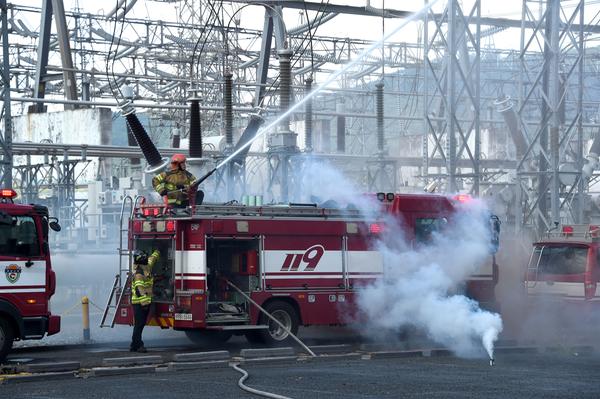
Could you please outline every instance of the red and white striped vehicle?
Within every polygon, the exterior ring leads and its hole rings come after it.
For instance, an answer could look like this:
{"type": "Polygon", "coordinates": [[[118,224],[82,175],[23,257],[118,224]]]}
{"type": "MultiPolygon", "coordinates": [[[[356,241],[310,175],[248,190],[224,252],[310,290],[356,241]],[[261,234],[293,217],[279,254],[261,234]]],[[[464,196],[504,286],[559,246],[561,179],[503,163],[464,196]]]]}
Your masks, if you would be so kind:
{"type": "Polygon", "coordinates": [[[55,273],[52,269],[49,245],[49,228],[59,232],[60,228],[56,219],[48,216],[48,209],[44,206],[31,204],[27,205],[14,203],[17,193],[11,189],[0,189],[0,363],[5,359],[15,340],[41,339],[46,335],[57,334],[60,329],[60,316],[50,314],[50,299],[55,292],[56,284],[55,273]]]}
{"type": "MultiPolygon", "coordinates": [[[[290,335],[258,310],[258,304],[295,334],[299,326],[344,324],[345,318],[355,299],[355,289],[381,276],[383,272],[382,256],[372,245],[374,238],[385,233],[377,220],[364,220],[356,210],[320,208],[311,204],[252,206],[206,204],[195,208],[190,215],[168,216],[160,205],[139,205],[139,198],[134,201],[129,198],[123,204],[122,230],[128,231],[127,243],[123,238],[121,248],[122,262],[101,325],[132,324],[133,320],[128,280],[130,273],[130,251],[136,249],[148,251],[158,249],[163,256],[155,268],[154,310],[148,324],[185,331],[192,340],[226,339],[233,334],[244,334],[252,341],[283,341],[290,335]]],[[[406,237],[414,243],[428,240],[433,230],[443,225],[457,211],[453,200],[444,196],[380,193],[378,197],[386,211],[398,216],[406,227],[406,237]]],[[[497,280],[497,265],[491,260],[478,275],[467,282],[467,290],[474,298],[491,306],[495,304],[494,290],[497,280]]]]}

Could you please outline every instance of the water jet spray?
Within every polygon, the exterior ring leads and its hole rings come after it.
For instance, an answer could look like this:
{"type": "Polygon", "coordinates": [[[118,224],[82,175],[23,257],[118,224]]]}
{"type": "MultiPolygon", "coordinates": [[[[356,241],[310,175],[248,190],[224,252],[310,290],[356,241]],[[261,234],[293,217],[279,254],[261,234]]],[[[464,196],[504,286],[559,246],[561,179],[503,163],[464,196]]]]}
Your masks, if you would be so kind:
{"type": "Polygon", "coordinates": [[[380,45],[392,37],[411,22],[418,19],[428,12],[439,0],[434,0],[427,4],[422,8],[408,17],[400,24],[379,40],[368,47],[358,54],[357,58],[348,63],[338,70],[334,72],[318,87],[306,95],[300,100],[283,112],[274,120],[258,131],[255,136],[239,147],[218,164],[215,168],[206,175],[199,179],[197,184],[206,179],[218,169],[232,160],[237,158],[238,155],[252,144],[255,140],[271,130],[274,127],[278,125],[283,121],[287,121],[291,114],[303,106],[315,96],[326,88],[345,72],[346,72],[356,64],[364,59],[376,49],[380,49],[380,45]]]}

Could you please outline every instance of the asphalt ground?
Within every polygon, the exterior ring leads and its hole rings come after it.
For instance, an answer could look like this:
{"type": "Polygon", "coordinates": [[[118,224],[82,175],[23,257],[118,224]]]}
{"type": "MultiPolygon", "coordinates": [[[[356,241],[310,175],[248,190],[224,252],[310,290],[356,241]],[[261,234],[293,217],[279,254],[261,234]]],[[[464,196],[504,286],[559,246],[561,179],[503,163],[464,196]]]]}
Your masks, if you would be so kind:
{"type": "MultiPolygon", "coordinates": [[[[49,344],[45,341],[26,341],[15,347],[8,357],[5,366],[23,365],[40,363],[74,361],[80,362],[82,368],[101,366],[103,358],[149,355],[159,355],[166,361],[170,361],[174,354],[204,351],[227,350],[234,356],[239,354],[242,349],[251,348],[264,348],[265,345],[251,344],[242,336],[233,336],[227,343],[208,346],[204,347],[193,343],[186,337],[184,333],[171,330],[162,330],[156,327],[148,327],[144,329],[144,341],[149,353],[141,354],[129,352],[130,339],[125,338],[131,335],[131,327],[124,327],[125,333],[117,336],[115,340],[110,341],[98,334],[94,335],[97,339],[89,343],[67,344],[49,344]]],[[[300,329],[300,336],[304,343],[310,346],[319,345],[345,344],[357,348],[363,343],[370,342],[361,339],[354,330],[337,327],[312,327],[300,329]]],[[[409,347],[431,347],[433,343],[419,338],[411,344],[404,344],[394,349],[409,349],[409,347]]],[[[298,352],[303,350],[297,345],[298,352]]],[[[111,330],[106,331],[110,337],[111,330]]]]}
{"type": "MultiPolygon", "coordinates": [[[[489,366],[487,359],[462,359],[451,356],[373,359],[310,361],[295,361],[283,363],[245,364],[241,366],[251,374],[246,384],[256,389],[296,398],[490,398],[600,398],[600,355],[596,352],[574,352],[570,349],[551,352],[533,353],[511,353],[497,356],[495,366],[489,366]]],[[[229,367],[173,372],[168,371],[145,374],[129,374],[107,377],[52,379],[0,386],[0,397],[11,398],[166,398],[257,398],[238,388],[239,373],[229,367]]]]}

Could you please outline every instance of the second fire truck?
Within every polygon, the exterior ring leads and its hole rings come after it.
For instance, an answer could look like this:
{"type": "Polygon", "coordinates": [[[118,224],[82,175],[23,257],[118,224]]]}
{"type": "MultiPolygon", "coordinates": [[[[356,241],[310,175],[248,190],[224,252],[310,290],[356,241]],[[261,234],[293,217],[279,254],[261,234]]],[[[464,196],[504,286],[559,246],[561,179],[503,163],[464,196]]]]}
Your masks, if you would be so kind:
{"type": "MultiPolygon", "coordinates": [[[[133,325],[133,315],[130,300],[131,251],[138,249],[150,252],[157,248],[163,255],[153,271],[155,276],[154,297],[155,308],[148,324],[184,331],[193,341],[224,340],[235,334],[243,334],[252,342],[278,343],[289,338],[288,330],[295,334],[300,326],[345,324],[348,309],[352,309],[357,289],[383,276],[383,259],[372,243],[384,232],[385,225],[376,220],[365,220],[357,210],[324,208],[311,204],[252,206],[206,204],[189,210],[188,214],[173,215],[160,205],[147,205],[139,198],[125,198],[122,213],[123,230],[128,232],[121,245],[121,265],[103,317],[102,326],[133,325]],[[284,325],[285,329],[265,316],[254,304],[258,305],[284,325]]],[[[381,193],[377,196],[385,210],[402,220],[407,239],[415,246],[430,240],[432,232],[445,226],[457,211],[456,203],[446,196],[430,195],[381,193]]],[[[494,289],[497,282],[497,266],[491,255],[490,260],[466,284],[466,291],[475,299],[489,307],[495,307],[494,289]]],[[[494,222],[495,233],[499,233],[499,223],[494,222]]]]}
{"type": "Polygon", "coordinates": [[[54,294],[56,286],[55,273],[52,269],[49,245],[49,229],[61,230],[56,219],[49,216],[46,206],[17,204],[13,201],[17,194],[13,189],[0,189],[0,364],[5,359],[15,340],[39,339],[60,332],[60,316],[53,315],[50,310],[50,299],[54,294]]]}
{"type": "Polygon", "coordinates": [[[549,232],[540,240],[534,243],[525,278],[525,284],[528,296],[532,300],[539,299],[543,300],[558,299],[564,304],[574,305],[581,308],[586,304],[600,303],[600,292],[597,288],[600,281],[600,226],[594,225],[562,225],[549,232]]]}

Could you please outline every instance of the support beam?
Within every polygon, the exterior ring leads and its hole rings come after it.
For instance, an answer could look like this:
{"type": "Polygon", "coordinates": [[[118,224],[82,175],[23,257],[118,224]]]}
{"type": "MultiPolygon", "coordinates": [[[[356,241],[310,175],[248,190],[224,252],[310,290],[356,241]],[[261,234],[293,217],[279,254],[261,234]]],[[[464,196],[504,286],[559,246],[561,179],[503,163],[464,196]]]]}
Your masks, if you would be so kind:
{"type": "MultiPolygon", "coordinates": [[[[73,65],[70,45],[69,42],[69,32],[66,20],[63,0],[52,0],[52,9],[55,19],[57,31],[57,36],[59,44],[61,56],[62,65],[65,70],[63,73],[63,79],[65,87],[65,95],[68,100],[77,100],[77,87],[74,74],[71,70],[73,69],[73,65]]],[[[66,104],[65,109],[76,108],[66,104]]]]}
{"type": "Polygon", "coordinates": [[[2,43],[2,72],[1,70],[3,107],[0,116],[4,118],[4,131],[0,138],[0,144],[2,152],[2,161],[0,173],[0,183],[4,187],[12,187],[12,169],[13,165],[12,140],[13,129],[12,124],[10,85],[10,65],[9,54],[8,25],[7,14],[8,12],[6,0],[0,0],[2,43]]]}
{"type": "MultiPolygon", "coordinates": [[[[38,40],[38,47],[37,54],[38,58],[36,64],[35,81],[33,97],[41,99],[45,98],[46,86],[47,68],[48,64],[49,46],[51,34],[52,16],[52,4],[51,0],[43,0],[42,7],[40,29],[38,40]]],[[[30,106],[30,112],[44,112],[45,107],[43,102],[40,102],[30,106]]]]}

